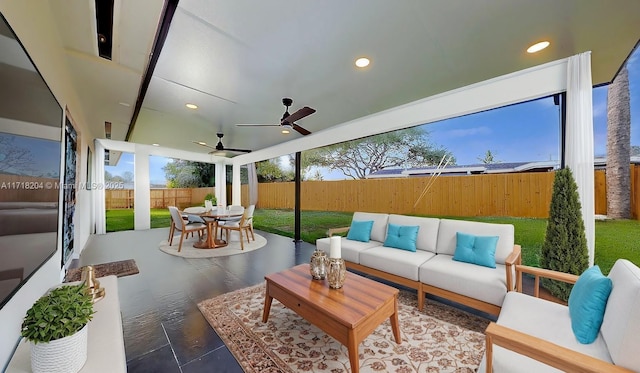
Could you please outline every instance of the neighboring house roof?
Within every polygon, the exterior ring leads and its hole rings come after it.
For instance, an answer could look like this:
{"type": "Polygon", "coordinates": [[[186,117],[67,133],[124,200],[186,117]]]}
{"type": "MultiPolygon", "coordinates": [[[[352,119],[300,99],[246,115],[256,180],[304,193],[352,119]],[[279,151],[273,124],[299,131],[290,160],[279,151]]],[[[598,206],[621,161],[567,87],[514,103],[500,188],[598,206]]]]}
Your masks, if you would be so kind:
{"type": "MultiPolygon", "coordinates": [[[[480,174],[503,173],[532,172],[547,172],[559,168],[559,161],[539,161],[537,162],[516,162],[485,164],[457,165],[449,165],[443,168],[439,169],[435,166],[407,169],[394,167],[377,171],[366,176],[366,178],[390,178],[427,176],[439,173],[449,175],[461,175],[480,174]]],[[[594,169],[602,169],[606,167],[606,158],[602,157],[594,158],[594,169]]],[[[630,157],[630,164],[640,164],[640,156],[634,156],[630,157]]]]}
{"type": "Polygon", "coordinates": [[[460,175],[479,174],[498,173],[531,172],[550,171],[558,166],[558,161],[546,161],[544,162],[515,162],[487,164],[455,165],[449,165],[439,169],[435,166],[405,169],[401,168],[389,168],[378,171],[366,176],[368,178],[408,177],[426,176],[435,174],[460,175]]]}

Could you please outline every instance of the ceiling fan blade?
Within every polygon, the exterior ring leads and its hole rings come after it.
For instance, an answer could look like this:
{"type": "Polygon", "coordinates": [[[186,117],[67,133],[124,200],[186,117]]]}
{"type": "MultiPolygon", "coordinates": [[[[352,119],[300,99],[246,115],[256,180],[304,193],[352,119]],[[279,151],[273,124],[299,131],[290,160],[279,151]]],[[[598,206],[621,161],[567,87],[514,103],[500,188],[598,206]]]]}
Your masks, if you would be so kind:
{"type": "Polygon", "coordinates": [[[236,124],[236,126],[280,126],[280,124],[249,124],[239,123],[241,124],[236,124]]]}
{"type": "Polygon", "coordinates": [[[249,153],[253,150],[244,149],[240,149],[226,148],[225,146],[224,151],[241,152],[245,153],[249,153]]]}
{"type": "Polygon", "coordinates": [[[306,136],[307,135],[311,134],[311,132],[300,126],[294,123],[293,125],[292,123],[292,128],[301,134],[306,136]]]}
{"type": "Polygon", "coordinates": [[[298,110],[284,119],[283,122],[285,121],[289,123],[292,123],[316,112],[316,110],[312,108],[306,106],[298,110]]]}
{"type": "Polygon", "coordinates": [[[202,146],[212,149],[216,150],[215,146],[211,146],[207,144],[203,144],[197,141],[192,141],[192,143],[202,146]]]}

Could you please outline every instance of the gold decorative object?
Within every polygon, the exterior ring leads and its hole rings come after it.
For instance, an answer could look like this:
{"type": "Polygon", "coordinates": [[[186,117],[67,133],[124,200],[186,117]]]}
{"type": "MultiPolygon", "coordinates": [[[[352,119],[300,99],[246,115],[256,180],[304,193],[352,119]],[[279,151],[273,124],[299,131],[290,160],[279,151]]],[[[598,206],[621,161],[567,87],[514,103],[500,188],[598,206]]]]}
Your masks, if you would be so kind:
{"type": "Polygon", "coordinates": [[[326,278],[328,264],[329,264],[327,255],[324,251],[317,249],[313,252],[311,257],[310,264],[310,272],[313,279],[318,280],[322,280],[326,278]]]}
{"type": "Polygon", "coordinates": [[[95,303],[104,298],[105,294],[105,289],[101,287],[99,282],[95,276],[95,271],[93,266],[86,266],[82,268],[81,280],[87,288],[86,293],[91,295],[93,303],[95,303]]]}
{"type": "Polygon", "coordinates": [[[342,258],[329,258],[329,264],[328,273],[327,277],[330,288],[337,289],[341,288],[344,284],[346,276],[346,264],[342,258]]]}

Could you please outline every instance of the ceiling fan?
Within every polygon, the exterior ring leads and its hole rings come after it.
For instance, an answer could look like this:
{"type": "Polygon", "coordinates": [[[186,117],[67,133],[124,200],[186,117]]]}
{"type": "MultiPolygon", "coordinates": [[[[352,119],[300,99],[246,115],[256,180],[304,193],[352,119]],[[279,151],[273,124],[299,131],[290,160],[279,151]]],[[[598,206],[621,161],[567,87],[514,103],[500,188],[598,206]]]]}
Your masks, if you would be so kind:
{"type": "Polygon", "coordinates": [[[205,144],[207,143],[196,141],[192,142],[208,148],[213,149],[209,154],[220,155],[224,156],[226,151],[248,153],[252,150],[243,149],[225,148],[221,141],[224,135],[223,133],[217,133],[218,141],[215,147],[205,144]]]}
{"type": "Polygon", "coordinates": [[[311,134],[311,132],[293,122],[301,119],[306,117],[316,112],[316,110],[312,108],[306,106],[298,110],[292,114],[289,113],[288,108],[292,105],[293,101],[291,98],[283,98],[282,101],[286,108],[285,112],[283,115],[279,124],[235,124],[238,126],[277,126],[282,127],[282,133],[289,134],[291,129],[295,130],[303,135],[307,135],[311,134]]]}

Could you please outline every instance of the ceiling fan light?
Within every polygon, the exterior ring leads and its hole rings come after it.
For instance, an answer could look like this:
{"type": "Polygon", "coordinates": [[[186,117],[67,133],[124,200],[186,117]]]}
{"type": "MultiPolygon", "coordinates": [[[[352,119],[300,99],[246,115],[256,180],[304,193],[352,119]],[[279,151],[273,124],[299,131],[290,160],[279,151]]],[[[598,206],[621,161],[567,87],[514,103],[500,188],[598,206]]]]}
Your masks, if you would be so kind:
{"type": "Polygon", "coordinates": [[[281,133],[285,134],[289,134],[290,132],[291,131],[287,128],[283,128],[281,131],[281,133]]]}

